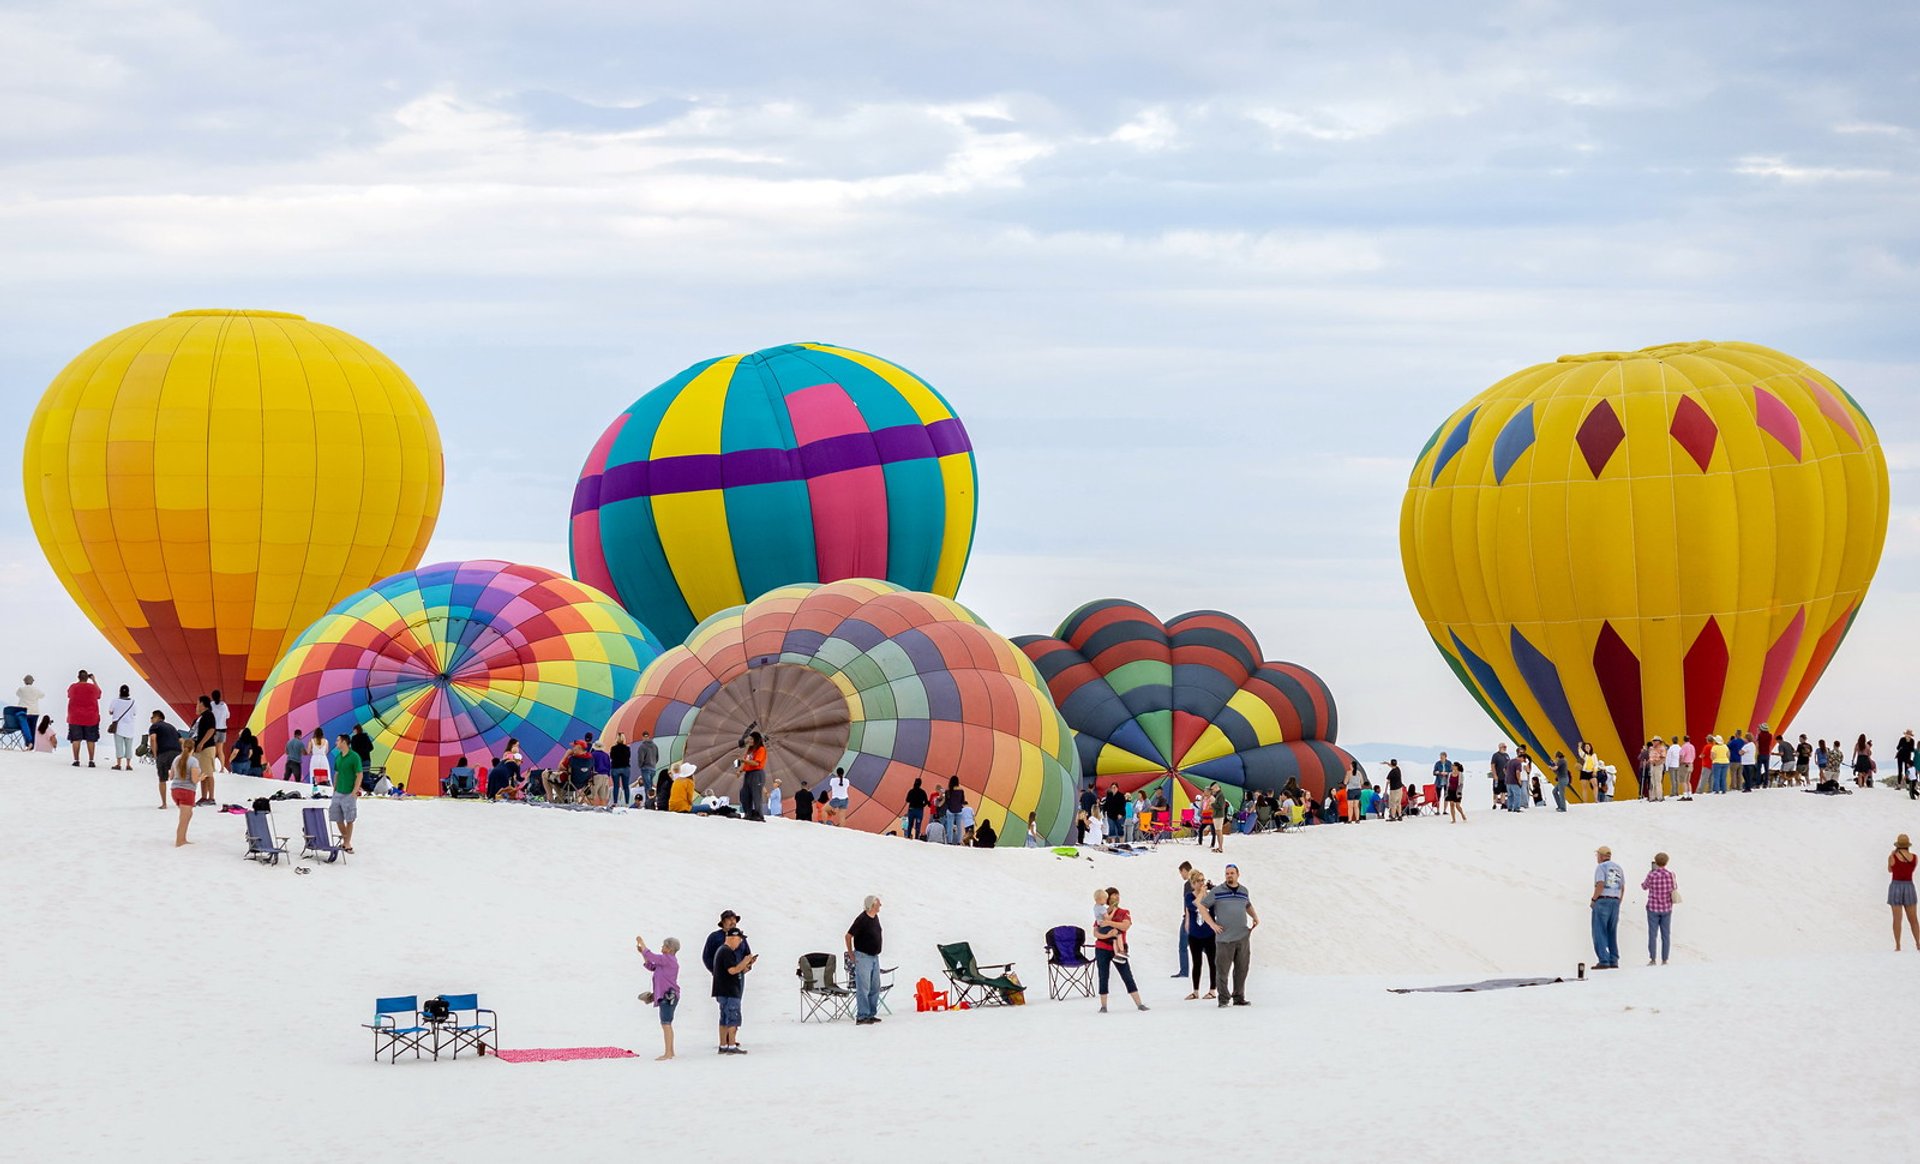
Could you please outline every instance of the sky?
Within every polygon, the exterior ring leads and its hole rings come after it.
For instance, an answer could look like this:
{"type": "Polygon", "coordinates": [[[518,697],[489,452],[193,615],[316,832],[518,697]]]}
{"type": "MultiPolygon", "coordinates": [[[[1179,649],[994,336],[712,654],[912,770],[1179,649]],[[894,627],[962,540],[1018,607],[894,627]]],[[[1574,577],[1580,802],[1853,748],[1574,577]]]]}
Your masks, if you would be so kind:
{"type": "MultiPolygon", "coordinates": [[[[1248,621],[1271,656],[1309,665],[1334,687],[1346,740],[1483,746],[1498,732],[1459,687],[1421,628],[1401,574],[1396,521],[1409,466],[1435,424],[1502,375],[1564,353],[1710,338],[1759,342],[1804,358],[1845,385],[1877,424],[1891,467],[1894,514],[1874,591],[1800,724],[1890,737],[1920,719],[1897,679],[1920,653],[1920,407],[1913,390],[1920,346],[1920,9],[1899,5],[1762,3],[916,3],[277,4],[0,2],[0,398],[20,424],[64,362],[115,329],[188,307],[292,310],[369,340],[406,369],[434,409],[446,449],[447,487],[430,560],[495,555],[564,568],[570,491],[592,439],[636,396],[696,360],[799,340],[831,341],[888,356],[939,387],[967,424],[979,456],[980,524],[961,598],[1007,635],[1048,631],[1083,600],[1123,595],[1161,612],[1222,608],[1248,621]]],[[[55,582],[34,540],[16,474],[0,477],[0,571],[13,630],[0,646],[0,671],[130,678],[55,582]]]]}

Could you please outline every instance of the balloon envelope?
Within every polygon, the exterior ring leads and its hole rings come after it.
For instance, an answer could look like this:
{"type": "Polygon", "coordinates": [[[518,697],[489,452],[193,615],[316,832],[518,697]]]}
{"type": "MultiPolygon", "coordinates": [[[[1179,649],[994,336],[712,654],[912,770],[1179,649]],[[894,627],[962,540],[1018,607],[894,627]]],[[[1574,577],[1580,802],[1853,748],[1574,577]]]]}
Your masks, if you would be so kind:
{"type": "Polygon", "coordinates": [[[1088,603],[1068,616],[1053,636],[1022,636],[1014,641],[1036,665],[1073,733],[1083,773],[1096,779],[1101,792],[1116,783],[1123,792],[1167,790],[1170,805],[1191,791],[1176,778],[1203,785],[1217,781],[1236,803],[1248,792],[1281,790],[1292,779],[1317,796],[1347,773],[1353,758],[1337,746],[1337,709],[1328,686],[1303,666],[1263,660],[1259,642],[1240,620],[1218,611],[1187,612],[1163,623],[1143,606],[1117,598],[1088,603]]]}
{"type": "Polygon", "coordinates": [[[251,724],[274,770],[292,730],[320,731],[330,740],[362,724],[374,741],[373,763],[384,766],[394,784],[418,795],[438,795],[442,778],[463,755],[483,778],[490,757],[501,755],[508,738],[517,738],[531,768],[557,765],[568,743],[598,729],[661,649],[657,640],[608,597],[551,570],[490,560],[439,563],[393,576],[344,600],[305,631],[271,675],[251,724]]]}
{"type": "Polygon", "coordinates": [[[1032,665],[1013,645],[952,600],[868,578],[778,588],[743,606],[716,614],[646,670],[634,696],[608,723],[607,734],[653,732],[665,767],[686,758],[699,766],[695,785],[702,791],[737,797],[740,777],[730,766],[741,734],[755,722],[768,740],[767,781],[780,778],[788,805],[801,784],[814,788],[841,766],[853,786],[847,824],[878,833],[898,823],[915,779],[933,796],[957,775],[979,820],[993,820],[1002,845],[1024,845],[1029,813],[1050,844],[1067,838],[1079,772],[1068,732],[1032,665]]]}
{"type": "Polygon", "coordinates": [[[1413,599],[1435,643],[1460,681],[1510,737],[1546,757],[1590,740],[1630,791],[1637,753],[1648,738],[1785,729],[1814,687],[1858,612],[1881,553],[1888,520],[1888,475],[1877,435],[1858,403],[1828,377],[1798,360],[1755,344],[1703,342],[1563,358],[1513,374],[1467,402],[1441,425],[1414,464],[1401,515],[1402,560],[1413,599]]]}
{"type": "Polygon", "coordinates": [[[792,344],[698,363],[647,393],[614,421],[592,448],[576,489],[570,518],[573,574],[614,597],[670,642],[683,638],[699,620],[789,583],[879,577],[906,588],[954,596],[967,560],[975,518],[976,466],[964,425],[935,390],[908,371],[867,353],[821,344],[792,344]]]}
{"type": "Polygon", "coordinates": [[[242,723],[268,672],[299,631],[347,594],[419,561],[435,524],[443,484],[438,431],[421,395],[400,369],[373,347],[337,329],[274,311],[189,311],[129,327],[89,347],[54,378],[29,423],[23,472],[28,512],[53,568],[82,610],[162,698],[187,717],[197,697],[219,688],[242,723]]]}

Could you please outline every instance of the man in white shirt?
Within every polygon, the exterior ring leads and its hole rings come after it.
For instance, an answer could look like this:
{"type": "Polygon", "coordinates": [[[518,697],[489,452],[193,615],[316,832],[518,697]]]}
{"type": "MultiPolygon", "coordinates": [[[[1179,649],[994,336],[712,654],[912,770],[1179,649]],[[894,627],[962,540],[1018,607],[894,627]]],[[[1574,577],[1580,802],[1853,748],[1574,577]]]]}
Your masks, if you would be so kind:
{"type": "Polygon", "coordinates": [[[1681,782],[1681,770],[1683,763],[1683,753],[1679,737],[1675,737],[1670,741],[1666,757],[1666,787],[1665,791],[1667,796],[1679,796],[1681,782]]]}
{"type": "Polygon", "coordinates": [[[216,771],[229,770],[228,760],[229,752],[226,745],[230,712],[219,688],[211,692],[211,711],[214,718],[215,734],[214,758],[216,771]]]}

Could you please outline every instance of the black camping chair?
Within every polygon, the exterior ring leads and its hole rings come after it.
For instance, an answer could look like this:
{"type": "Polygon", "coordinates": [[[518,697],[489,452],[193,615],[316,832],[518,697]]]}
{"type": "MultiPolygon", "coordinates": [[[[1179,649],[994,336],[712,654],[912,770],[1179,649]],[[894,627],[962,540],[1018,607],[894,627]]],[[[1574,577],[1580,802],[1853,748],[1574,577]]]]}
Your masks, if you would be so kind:
{"type": "Polygon", "coordinates": [[[827,953],[809,953],[799,957],[797,970],[802,1007],[801,1021],[834,1021],[852,1016],[853,994],[835,982],[835,959],[827,953]]]}

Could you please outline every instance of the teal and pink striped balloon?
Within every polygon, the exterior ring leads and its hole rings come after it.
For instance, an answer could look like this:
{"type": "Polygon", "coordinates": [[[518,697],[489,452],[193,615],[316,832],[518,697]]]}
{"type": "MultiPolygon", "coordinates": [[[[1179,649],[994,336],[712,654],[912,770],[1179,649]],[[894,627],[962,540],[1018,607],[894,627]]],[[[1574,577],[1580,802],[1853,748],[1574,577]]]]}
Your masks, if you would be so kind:
{"type": "Polygon", "coordinates": [[[610,595],[669,644],[681,640],[702,619],[784,585],[867,577],[949,597],[955,596],[969,555],[976,514],[976,467],[967,431],[944,399],[926,382],[895,364],[860,351],[806,342],[699,362],[645,394],[614,421],[594,445],[577,484],[571,514],[571,555],[574,577],[610,595]]]}

